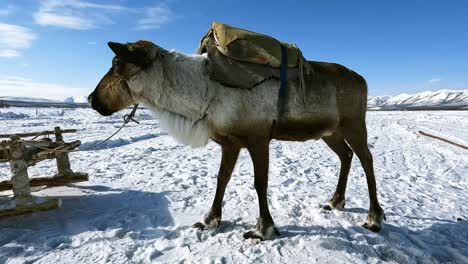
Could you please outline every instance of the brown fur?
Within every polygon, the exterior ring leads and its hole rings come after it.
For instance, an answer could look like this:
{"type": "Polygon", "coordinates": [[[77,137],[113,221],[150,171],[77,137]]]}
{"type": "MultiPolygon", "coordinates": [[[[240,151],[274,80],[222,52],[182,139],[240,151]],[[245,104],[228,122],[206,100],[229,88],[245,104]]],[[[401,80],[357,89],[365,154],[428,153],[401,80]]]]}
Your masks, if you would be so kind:
{"type": "Polygon", "coordinates": [[[267,238],[267,227],[274,227],[274,223],[268,208],[267,199],[267,191],[269,157],[268,146],[271,139],[291,141],[304,141],[322,137],[324,131],[328,131],[331,135],[323,137],[324,142],[340,157],[341,166],[337,188],[326,209],[342,208],[345,204],[345,191],[353,153],[357,154],[365,171],[369,190],[370,202],[369,215],[364,227],[374,231],[379,231],[381,227],[381,219],[385,217],[383,211],[378,202],[371,154],[367,146],[367,134],[365,120],[367,101],[367,86],[364,78],[343,66],[334,63],[316,62],[310,62],[313,72],[307,81],[307,85],[312,88],[332,83],[337,89],[338,120],[328,118],[320,113],[314,118],[293,120],[282,120],[268,129],[262,124],[256,124],[248,129],[239,130],[234,129],[228,133],[216,134],[213,139],[222,146],[222,158],[220,170],[218,174],[218,183],[214,200],[211,209],[205,217],[203,222],[198,222],[194,226],[201,229],[206,228],[208,223],[221,219],[223,194],[231,176],[233,165],[237,159],[240,148],[247,148],[252,157],[254,168],[255,186],[259,198],[260,214],[257,225],[256,232],[247,232],[244,236],[248,238],[267,238]]]}
{"type": "Polygon", "coordinates": [[[138,72],[138,68],[127,63],[123,63],[119,58],[115,57],[113,61],[113,66],[106,75],[102,78],[97,87],[93,93],[88,97],[92,107],[96,109],[100,114],[107,116],[112,114],[129,106],[134,103],[127,82],[134,73],[138,72]]]}

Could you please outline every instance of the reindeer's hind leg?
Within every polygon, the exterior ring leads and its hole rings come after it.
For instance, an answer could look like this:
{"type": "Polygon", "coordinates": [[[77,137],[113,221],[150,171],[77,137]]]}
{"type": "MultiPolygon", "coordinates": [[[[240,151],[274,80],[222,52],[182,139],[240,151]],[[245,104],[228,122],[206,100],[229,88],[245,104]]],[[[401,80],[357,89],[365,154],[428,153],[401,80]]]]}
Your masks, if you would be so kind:
{"type": "Polygon", "coordinates": [[[345,122],[343,131],[345,139],[354,152],[358,157],[362,165],[365,172],[367,181],[370,201],[370,204],[367,221],[363,226],[371,231],[378,232],[381,228],[381,223],[385,216],[383,211],[379,204],[377,196],[376,183],[374,173],[372,155],[367,145],[367,132],[364,118],[361,120],[347,120],[350,122],[345,122]]]}
{"type": "Polygon", "coordinates": [[[347,183],[348,176],[350,168],[353,155],[353,151],[351,149],[345,141],[343,136],[340,131],[336,131],[333,135],[322,138],[325,142],[338,156],[341,162],[341,164],[338,183],[334,194],[330,201],[324,207],[324,209],[331,210],[337,208],[344,208],[345,204],[345,195],[347,183]]]}
{"type": "Polygon", "coordinates": [[[227,185],[230,179],[237,160],[240,151],[240,147],[234,144],[222,144],[222,159],[220,167],[218,174],[216,192],[214,200],[211,208],[207,215],[206,214],[202,222],[198,222],[193,225],[194,228],[202,229],[218,227],[221,221],[222,213],[222,204],[225,191],[227,185]]]}

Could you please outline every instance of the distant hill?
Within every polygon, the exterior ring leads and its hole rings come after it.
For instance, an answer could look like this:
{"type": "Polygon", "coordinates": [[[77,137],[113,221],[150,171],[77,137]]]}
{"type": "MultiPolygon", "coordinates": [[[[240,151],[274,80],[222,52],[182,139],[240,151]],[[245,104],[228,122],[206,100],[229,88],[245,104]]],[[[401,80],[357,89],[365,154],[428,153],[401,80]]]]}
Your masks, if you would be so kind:
{"type": "Polygon", "coordinates": [[[441,91],[432,92],[428,91],[411,95],[409,94],[402,94],[395,96],[377,96],[368,98],[368,109],[371,110],[439,110],[465,109],[468,110],[468,90],[439,90],[441,91]]]}
{"type": "Polygon", "coordinates": [[[5,106],[10,107],[45,107],[68,108],[84,108],[89,107],[86,97],[82,96],[68,97],[62,100],[56,100],[40,98],[25,97],[0,96],[0,108],[5,106]]]}
{"type": "MultiPolygon", "coordinates": [[[[402,94],[395,96],[368,96],[368,109],[371,110],[468,110],[468,89],[463,90],[442,90],[434,92],[427,91],[425,92],[414,94],[402,94]]],[[[0,106],[7,105],[7,106],[30,107],[89,107],[86,96],[74,96],[68,97],[62,100],[55,100],[40,98],[0,96],[0,106]]]]}
{"type": "Polygon", "coordinates": [[[0,100],[3,101],[11,101],[30,102],[43,102],[41,103],[48,102],[52,102],[59,103],[62,101],[49,99],[41,98],[23,97],[4,96],[0,96],[0,100]]]}

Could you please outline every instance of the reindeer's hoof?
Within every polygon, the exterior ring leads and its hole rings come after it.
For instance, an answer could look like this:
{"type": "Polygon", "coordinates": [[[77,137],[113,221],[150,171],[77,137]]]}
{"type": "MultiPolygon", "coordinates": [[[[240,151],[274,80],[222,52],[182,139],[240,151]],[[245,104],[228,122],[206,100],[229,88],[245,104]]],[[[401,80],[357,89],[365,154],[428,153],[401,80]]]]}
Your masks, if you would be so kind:
{"type": "Polygon", "coordinates": [[[323,209],[327,210],[340,209],[344,208],[345,206],[345,200],[340,200],[338,201],[334,199],[331,199],[328,203],[328,204],[323,206],[323,209]]]}
{"type": "Polygon", "coordinates": [[[380,208],[376,211],[370,211],[366,222],[361,226],[373,232],[379,232],[382,228],[382,222],[387,219],[382,209],[380,208]]]}
{"type": "Polygon", "coordinates": [[[203,222],[198,222],[191,226],[194,228],[201,230],[216,228],[218,228],[221,222],[221,218],[220,217],[216,217],[210,220],[205,219],[203,222]]]}
{"type": "Polygon", "coordinates": [[[263,232],[265,234],[262,234],[261,230],[249,231],[243,234],[244,239],[259,239],[262,241],[267,240],[271,240],[275,238],[280,236],[280,232],[279,231],[276,227],[272,226],[268,228],[263,232]]]}
{"type": "Polygon", "coordinates": [[[192,227],[197,229],[200,230],[204,230],[208,228],[205,226],[206,225],[200,222],[198,222],[194,224],[193,223],[192,227]]]}
{"type": "Polygon", "coordinates": [[[376,233],[380,231],[381,229],[381,225],[379,224],[374,224],[376,223],[372,224],[365,223],[361,226],[373,232],[377,232],[376,233]]]}

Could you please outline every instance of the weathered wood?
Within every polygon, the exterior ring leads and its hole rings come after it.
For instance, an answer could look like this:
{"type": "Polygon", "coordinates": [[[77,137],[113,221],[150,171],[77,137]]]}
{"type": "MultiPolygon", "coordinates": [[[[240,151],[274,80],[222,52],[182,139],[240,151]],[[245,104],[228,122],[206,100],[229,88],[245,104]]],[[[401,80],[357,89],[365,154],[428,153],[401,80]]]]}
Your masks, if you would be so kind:
{"type": "Polygon", "coordinates": [[[41,198],[35,198],[32,202],[22,205],[15,204],[14,200],[10,202],[9,205],[0,207],[0,219],[11,217],[24,214],[28,214],[36,212],[44,211],[59,208],[61,205],[61,200],[56,198],[49,199],[41,198]]]}
{"type": "MultiPolygon", "coordinates": [[[[62,143],[62,145],[57,146],[50,150],[41,150],[37,153],[31,156],[31,160],[38,161],[38,160],[51,159],[57,158],[57,156],[64,154],[68,155],[65,151],[72,150],[76,148],[81,145],[81,141],[77,140],[69,143],[62,143]]],[[[66,164],[65,164],[61,166],[66,166],[66,164]]],[[[68,163],[69,165],[69,160],[68,163]]],[[[59,171],[60,173],[60,168],[59,171]]]]}
{"type": "Polygon", "coordinates": [[[89,177],[87,173],[74,173],[70,167],[70,163],[67,151],[72,150],[81,145],[81,141],[77,140],[66,144],[63,139],[63,133],[75,133],[75,129],[60,130],[60,127],[55,127],[54,131],[44,131],[36,133],[27,133],[0,135],[0,138],[10,138],[10,140],[0,142],[0,162],[10,162],[10,167],[12,176],[10,181],[6,181],[0,182],[0,191],[13,190],[13,199],[7,203],[0,206],[0,219],[19,215],[54,209],[60,207],[60,200],[56,198],[51,199],[43,198],[34,198],[31,194],[30,187],[45,186],[49,187],[62,186],[72,183],[87,181],[89,177]],[[58,174],[53,177],[42,177],[29,179],[27,171],[28,166],[31,166],[45,159],[57,159],[58,174]],[[54,133],[56,141],[55,143],[50,138],[34,139],[38,136],[49,135],[54,133]],[[30,140],[21,140],[21,137],[35,137],[30,140]]]}
{"type": "MultiPolygon", "coordinates": [[[[10,168],[12,176],[11,179],[11,183],[14,195],[15,200],[17,205],[22,205],[31,202],[32,200],[29,183],[29,178],[27,170],[28,164],[25,158],[25,154],[26,148],[21,142],[17,141],[14,145],[11,146],[11,153],[10,168]]],[[[11,140],[18,140],[19,138],[15,135],[11,140]]]]}
{"type": "Polygon", "coordinates": [[[468,150],[468,146],[465,146],[461,144],[457,143],[454,142],[437,136],[426,133],[422,131],[419,131],[419,133],[425,136],[433,138],[453,145],[464,149],[467,150],[468,150]]]}
{"type": "MultiPolygon", "coordinates": [[[[29,186],[34,187],[44,186],[51,187],[64,186],[68,184],[87,181],[90,179],[87,173],[74,172],[72,175],[66,176],[45,177],[41,177],[33,178],[29,180],[29,186]]],[[[0,182],[0,191],[7,191],[12,189],[12,184],[10,180],[0,182]]]]}
{"type": "MultiPolygon", "coordinates": [[[[55,142],[46,141],[38,140],[23,140],[25,143],[33,144],[33,145],[45,148],[49,148],[53,147],[57,145],[55,142]]],[[[0,147],[4,148],[5,147],[9,148],[16,142],[14,141],[2,141],[4,142],[0,142],[0,147]]],[[[25,144],[27,145],[29,144],[25,144]]],[[[31,146],[30,144],[29,146],[31,146]]]]}
{"type": "MultiPolygon", "coordinates": [[[[31,161],[38,162],[47,159],[54,159],[65,151],[72,150],[76,148],[81,145],[81,140],[77,140],[67,143],[60,142],[36,141],[24,141],[24,143],[27,147],[26,154],[27,152],[27,161],[31,161]]],[[[0,162],[6,162],[10,160],[5,158],[4,158],[2,154],[0,157],[0,162]]],[[[14,143],[12,140],[8,145],[13,145],[14,143]]],[[[0,150],[1,150],[2,150],[2,146],[0,146],[0,150]]],[[[2,151],[0,151],[0,153],[1,155],[2,151]]],[[[10,146],[7,147],[10,148],[10,146]]]]}
{"type": "Polygon", "coordinates": [[[0,143],[0,148],[9,147],[14,143],[11,141],[3,141],[1,142],[0,143]]]}
{"type": "MultiPolygon", "coordinates": [[[[7,134],[0,134],[0,138],[9,138],[13,135],[19,136],[20,138],[25,137],[41,136],[46,135],[51,135],[55,134],[55,131],[42,131],[40,132],[25,133],[7,134]]],[[[60,131],[62,132],[60,133],[76,133],[77,130],[75,129],[65,129],[60,131]]]]}
{"type": "MultiPolygon", "coordinates": [[[[64,152],[58,152],[56,156],[56,161],[58,170],[58,174],[63,176],[68,175],[72,175],[73,173],[71,169],[70,164],[68,153],[64,152]]],[[[64,143],[63,137],[62,134],[60,127],[55,127],[55,130],[54,128],[56,142],[60,143],[64,143]]]]}

